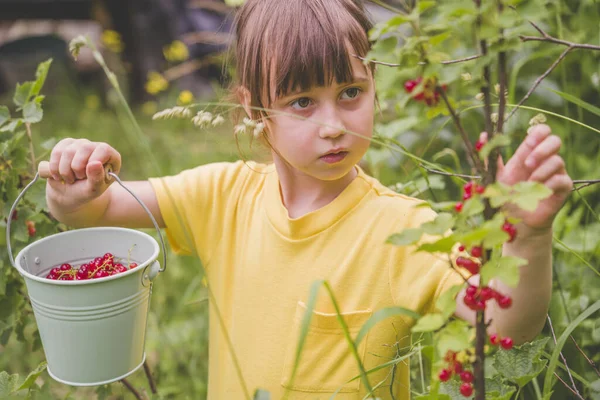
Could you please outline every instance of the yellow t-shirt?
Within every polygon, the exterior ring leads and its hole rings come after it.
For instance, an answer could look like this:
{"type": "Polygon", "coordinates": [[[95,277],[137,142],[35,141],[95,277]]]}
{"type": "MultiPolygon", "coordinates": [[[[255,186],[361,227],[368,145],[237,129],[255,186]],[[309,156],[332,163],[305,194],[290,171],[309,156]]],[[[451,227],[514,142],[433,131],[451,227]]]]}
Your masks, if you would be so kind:
{"type": "MultiPolygon", "coordinates": [[[[413,248],[394,246],[385,242],[389,235],[432,219],[435,214],[428,208],[412,208],[420,201],[393,192],[358,168],[359,174],[337,198],[322,208],[296,219],[290,219],[281,199],[278,178],[274,165],[238,162],[232,163],[214,163],[184,171],[176,176],[151,179],[167,229],[167,235],[174,251],[183,254],[197,254],[202,261],[250,393],[259,388],[269,390],[272,399],[281,399],[287,386],[290,399],[327,399],[341,387],[337,400],[362,399],[366,392],[360,379],[348,382],[359,373],[329,297],[323,288],[316,303],[297,374],[292,387],[290,381],[300,327],[311,285],[317,280],[324,279],[330,284],[353,337],[373,313],[385,307],[402,306],[422,314],[431,310],[441,291],[463,280],[447,264],[428,253],[413,253],[413,248]]],[[[377,324],[360,343],[358,352],[367,370],[388,361],[410,346],[410,327],[415,322],[408,317],[396,316],[377,324]]],[[[209,399],[224,400],[245,398],[212,304],[210,311],[209,356],[209,399]]],[[[395,399],[409,399],[409,371],[407,363],[400,363],[395,372],[395,399]]],[[[384,381],[375,395],[383,399],[390,399],[391,369],[387,367],[368,376],[372,386],[384,381]]]]}

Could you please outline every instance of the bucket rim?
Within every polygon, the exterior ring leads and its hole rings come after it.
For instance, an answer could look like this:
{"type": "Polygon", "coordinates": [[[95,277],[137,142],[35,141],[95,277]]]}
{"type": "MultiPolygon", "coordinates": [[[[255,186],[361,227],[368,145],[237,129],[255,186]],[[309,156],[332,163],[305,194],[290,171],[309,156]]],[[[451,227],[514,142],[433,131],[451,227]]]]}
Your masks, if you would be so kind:
{"type": "Polygon", "coordinates": [[[145,269],[149,265],[154,262],[158,262],[159,248],[158,242],[150,235],[144,232],[135,229],[119,227],[89,227],[60,232],[37,240],[29,244],[18,253],[15,259],[15,267],[21,275],[29,279],[45,284],[69,286],[85,285],[89,285],[106,282],[118,279],[122,277],[136,273],[141,270],[145,269]],[[65,281],[53,280],[38,276],[32,274],[22,268],[21,263],[25,253],[33,246],[45,241],[61,236],[66,236],[78,233],[90,232],[91,231],[117,231],[134,232],[139,235],[147,237],[152,245],[154,250],[150,258],[133,269],[129,269],[125,272],[101,278],[81,280],[65,281]]]}

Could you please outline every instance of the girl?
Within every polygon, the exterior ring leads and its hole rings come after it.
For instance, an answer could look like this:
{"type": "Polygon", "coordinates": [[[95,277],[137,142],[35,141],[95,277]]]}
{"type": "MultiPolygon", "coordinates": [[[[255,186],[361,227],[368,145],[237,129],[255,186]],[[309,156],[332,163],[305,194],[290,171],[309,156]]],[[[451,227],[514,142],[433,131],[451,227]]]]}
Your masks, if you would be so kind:
{"type": "MultiPolygon", "coordinates": [[[[349,382],[358,372],[328,296],[319,295],[295,380],[291,380],[301,319],[311,284],[320,278],[329,281],[353,336],[374,312],[385,307],[402,306],[423,314],[433,309],[437,298],[446,288],[464,281],[447,263],[427,254],[384,243],[390,235],[434,218],[432,210],[413,207],[421,202],[390,190],[356,166],[367,150],[372,133],[376,97],[372,65],[366,68],[357,56],[365,57],[370,47],[368,32],[371,26],[360,0],[248,0],[238,13],[236,23],[238,81],[234,91],[253,126],[264,123],[264,128],[254,130],[272,151],[272,165],[239,162],[204,165],[173,176],[126,183],[145,202],[167,234],[174,252],[200,256],[216,300],[210,313],[209,399],[244,399],[257,388],[267,389],[276,400],[288,389],[291,399],[327,399],[339,388],[338,399],[362,399],[366,392],[359,379],[349,382]],[[228,336],[221,328],[213,307],[218,307],[228,336]],[[237,371],[229,349],[229,340],[241,368],[237,371]],[[361,136],[345,133],[349,129],[361,136]]],[[[533,213],[521,214],[518,239],[504,247],[504,253],[526,258],[530,264],[522,269],[520,286],[512,289],[495,281],[494,286],[520,306],[500,311],[490,307],[491,331],[513,337],[517,343],[534,338],[543,328],[551,291],[551,223],[573,185],[558,154],[561,141],[544,125],[531,130],[507,166],[500,165],[498,179],[508,184],[529,180],[543,182],[555,193],[533,213]]],[[[111,163],[117,173],[121,167],[120,154],[107,144],[67,138],[58,143],[51,153],[47,198],[53,216],[71,226],[112,225],[139,228],[152,227],[143,209],[117,185],[105,185],[103,164],[111,163]]],[[[399,316],[373,327],[357,350],[367,370],[389,360],[410,345],[411,319],[399,316]]],[[[400,363],[394,373],[384,368],[368,376],[371,382],[384,382],[373,395],[382,398],[410,399],[408,364],[400,363]]],[[[473,322],[475,314],[462,303],[463,292],[457,298],[457,316],[473,322]]]]}

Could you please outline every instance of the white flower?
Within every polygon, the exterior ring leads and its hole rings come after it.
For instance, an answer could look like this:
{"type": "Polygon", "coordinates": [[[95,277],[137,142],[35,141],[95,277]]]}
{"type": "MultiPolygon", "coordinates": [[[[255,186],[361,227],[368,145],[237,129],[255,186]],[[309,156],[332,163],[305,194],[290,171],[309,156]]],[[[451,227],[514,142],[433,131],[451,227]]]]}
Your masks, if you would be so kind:
{"type": "Polygon", "coordinates": [[[491,116],[491,120],[493,123],[497,123],[499,118],[499,117],[498,113],[492,113],[491,116]]]}
{"type": "Polygon", "coordinates": [[[249,118],[245,117],[243,120],[244,125],[248,127],[249,128],[256,128],[257,124],[256,121],[253,120],[249,118]]]}
{"type": "Polygon", "coordinates": [[[500,92],[500,84],[496,83],[498,84],[495,84],[494,89],[496,94],[499,94],[500,92]]]}
{"type": "Polygon", "coordinates": [[[264,127],[264,123],[257,123],[255,128],[253,134],[255,138],[259,138],[262,133],[263,133],[264,127]]]}
{"type": "Polygon", "coordinates": [[[484,99],[484,95],[483,93],[479,93],[475,96],[476,100],[480,101],[483,101],[484,99]]]}
{"type": "Polygon", "coordinates": [[[213,119],[212,124],[212,125],[216,127],[217,126],[222,125],[225,121],[224,117],[219,114],[213,119]]]}
{"type": "Polygon", "coordinates": [[[163,110],[153,115],[153,120],[163,119],[180,118],[186,118],[191,115],[191,111],[186,107],[177,106],[172,108],[163,110]]]}
{"type": "Polygon", "coordinates": [[[234,126],[234,131],[236,135],[240,135],[245,133],[247,129],[246,125],[242,124],[241,124],[234,126]]]}
{"type": "Polygon", "coordinates": [[[465,81],[470,81],[472,80],[472,76],[469,72],[461,74],[461,79],[465,81]]]}

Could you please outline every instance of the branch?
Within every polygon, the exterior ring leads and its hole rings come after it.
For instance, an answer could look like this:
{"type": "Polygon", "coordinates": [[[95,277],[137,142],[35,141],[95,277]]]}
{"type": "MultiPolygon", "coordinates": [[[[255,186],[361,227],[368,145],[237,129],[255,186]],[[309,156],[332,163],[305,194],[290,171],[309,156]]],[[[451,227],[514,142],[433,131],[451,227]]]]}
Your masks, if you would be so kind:
{"type": "Polygon", "coordinates": [[[470,175],[451,173],[439,170],[437,170],[429,168],[422,164],[418,165],[427,171],[431,173],[447,176],[457,177],[474,180],[478,179],[482,179],[481,178],[480,176],[470,175]]]}
{"type": "Polygon", "coordinates": [[[585,400],[580,394],[576,392],[555,372],[554,373],[554,374],[565,386],[567,388],[576,396],[582,400],[585,400]]]}
{"type": "Polygon", "coordinates": [[[139,392],[124,378],[125,379],[121,379],[121,383],[129,389],[135,397],[138,400],[143,400],[143,399],[139,392]]]}
{"type": "Polygon", "coordinates": [[[450,103],[444,91],[438,86],[436,86],[436,92],[440,94],[445,103],[447,108],[452,116],[455,124],[460,133],[469,154],[472,167],[475,168],[479,171],[485,171],[480,159],[477,156],[473,145],[469,139],[468,135],[464,129],[458,116],[453,108],[450,103]]]}
{"type": "Polygon", "coordinates": [[[580,347],[575,340],[571,334],[570,337],[578,350],[579,350],[581,354],[585,357],[588,362],[592,367],[598,376],[600,377],[600,372],[596,367],[596,366],[595,362],[588,357],[583,351],[580,347]]]}
{"type": "Polygon", "coordinates": [[[590,186],[594,184],[600,183],[600,180],[574,180],[573,183],[575,185],[580,184],[581,186],[574,187],[572,190],[572,191],[579,190],[586,187],[590,186]]]}
{"type": "Polygon", "coordinates": [[[144,366],[144,370],[148,380],[151,390],[152,394],[157,394],[157,390],[156,385],[151,373],[147,360],[145,360],[143,366],[144,366]]]}
{"type": "Polygon", "coordinates": [[[574,47],[567,47],[555,62],[548,68],[544,74],[537,78],[533,85],[527,93],[521,100],[513,109],[510,113],[505,120],[505,122],[512,117],[515,113],[520,107],[530,96],[533,92],[539,85],[542,81],[544,79],[548,76],[573,48],[574,47]]]}
{"type": "MultiPolygon", "coordinates": [[[[454,64],[473,60],[477,59],[481,57],[481,55],[474,55],[463,58],[454,60],[443,61],[439,63],[446,65],[454,64]]],[[[357,55],[353,55],[357,58],[370,63],[391,67],[401,67],[404,65],[400,64],[390,63],[379,61],[367,59],[357,55]]],[[[426,62],[421,61],[416,64],[420,65],[426,65],[426,62]]]]}
{"type": "MultiPolygon", "coordinates": [[[[565,367],[568,375],[571,381],[572,385],[572,391],[581,398],[581,396],[574,381],[573,377],[567,363],[566,359],[561,350],[560,355],[565,367]]],[[[549,314],[548,313],[547,318],[548,322],[551,332],[555,345],[557,344],[556,336],[555,333],[551,319],[549,314]]]]}
{"type": "Polygon", "coordinates": [[[573,48],[578,48],[592,50],[600,50],[600,46],[596,45],[587,44],[583,44],[567,41],[553,37],[548,34],[533,22],[529,21],[532,26],[543,36],[539,37],[520,35],[520,40],[524,42],[531,41],[540,41],[553,43],[562,45],[573,48]]]}
{"type": "Polygon", "coordinates": [[[29,144],[29,148],[31,160],[31,166],[33,175],[35,175],[37,171],[36,159],[34,151],[33,139],[32,137],[31,124],[29,123],[25,123],[28,138],[29,144]]]}

